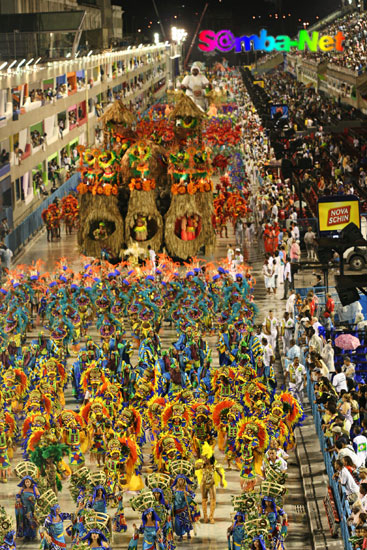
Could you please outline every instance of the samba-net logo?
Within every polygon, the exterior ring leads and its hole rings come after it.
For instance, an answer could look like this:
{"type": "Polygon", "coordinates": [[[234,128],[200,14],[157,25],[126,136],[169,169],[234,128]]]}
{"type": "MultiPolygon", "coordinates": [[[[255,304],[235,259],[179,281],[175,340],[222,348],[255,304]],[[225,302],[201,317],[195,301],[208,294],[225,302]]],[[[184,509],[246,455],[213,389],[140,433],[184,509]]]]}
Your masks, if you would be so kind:
{"type": "Polygon", "coordinates": [[[199,33],[199,49],[204,52],[210,52],[216,50],[223,52],[229,52],[233,50],[237,53],[244,51],[264,51],[269,52],[273,51],[288,52],[294,47],[303,52],[307,47],[310,52],[316,52],[319,50],[326,52],[334,50],[339,52],[343,52],[343,42],[346,38],[340,30],[334,37],[326,35],[320,37],[320,33],[315,31],[309,34],[307,30],[301,30],[298,35],[297,39],[292,40],[289,36],[283,35],[274,36],[268,35],[266,29],[261,29],[259,36],[255,35],[235,37],[231,31],[227,30],[222,30],[218,32],[210,30],[204,30],[199,33]]]}

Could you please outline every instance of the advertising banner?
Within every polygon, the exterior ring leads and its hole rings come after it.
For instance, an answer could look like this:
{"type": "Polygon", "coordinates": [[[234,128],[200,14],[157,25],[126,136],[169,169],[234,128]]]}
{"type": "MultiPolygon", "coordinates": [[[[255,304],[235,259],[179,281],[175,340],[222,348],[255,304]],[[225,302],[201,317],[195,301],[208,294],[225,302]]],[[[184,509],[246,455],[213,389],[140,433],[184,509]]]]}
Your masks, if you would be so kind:
{"type": "Polygon", "coordinates": [[[318,212],[319,232],[323,234],[339,232],[352,222],[360,229],[360,206],[358,197],[351,195],[347,195],[345,196],[340,196],[322,197],[318,202],[318,212]]]}

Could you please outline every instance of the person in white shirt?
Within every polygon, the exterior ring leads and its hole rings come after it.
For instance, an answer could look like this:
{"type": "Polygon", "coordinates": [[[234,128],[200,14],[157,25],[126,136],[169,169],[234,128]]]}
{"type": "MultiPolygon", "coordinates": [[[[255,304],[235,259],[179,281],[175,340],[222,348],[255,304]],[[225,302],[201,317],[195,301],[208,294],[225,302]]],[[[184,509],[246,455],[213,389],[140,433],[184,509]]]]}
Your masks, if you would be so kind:
{"type": "MultiPolygon", "coordinates": [[[[275,279],[275,290],[277,289],[279,284],[280,284],[279,276],[281,271],[281,260],[280,256],[279,251],[274,252],[273,260],[273,264],[275,279]]],[[[283,281],[280,282],[283,283],[283,281]]]]}
{"type": "Polygon", "coordinates": [[[11,262],[13,255],[13,253],[10,248],[9,249],[6,245],[2,245],[4,246],[0,247],[0,251],[1,263],[4,268],[9,270],[11,266],[11,262]]]}
{"type": "Polygon", "coordinates": [[[325,364],[322,360],[323,359],[315,359],[316,367],[317,367],[314,371],[315,373],[319,373],[322,377],[328,378],[329,372],[325,364]]]}
{"type": "Polygon", "coordinates": [[[335,467],[336,471],[332,478],[339,480],[338,481],[344,488],[346,492],[348,498],[352,503],[358,498],[358,494],[359,488],[353,477],[347,468],[343,464],[342,460],[338,459],[335,462],[335,467]]]}
{"type": "Polygon", "coordinates": [[[342,372],[344,372],[346,376],[346,378],[354,379],[355,371],[355,364],[351,362],[350,356],[346,356],[344,359],[343,365],[341,366],[342,372]]]}
{"type": "Polygon", "coordinates": [[[337,367],[336,368],[336,373],[334,377],[333,378],[332,383],[336,390],[338,394],[339,393],[343,390],[348,391],[348,388],[345,374],[341,371],[341,367],[339,366],[337,367]]]}
{"type": "Polygon", "coordinates": [[[275,287],[275,268],[274,264],[273,259],[272,257],[269,258],[265,258],[264,263],[262,269],[262,271],[264,279],[265,288],[267,289],[267,293],[270,294],[272,290],[275,295],[276,290],[275,287]]]}
{"type": "Polygon", "coordinates": [[[271,340],[270,342],[274,350],[276,347],[276,341],[278,334],[278,330],[279,322],[277,318],[275,317],[272,309],[270,309],[267,316],[265,318],[263,324],[271,334],[271,340]]]}
{"type": "Polygon", "coordinates": [[[292,290],[290,295],[287,300],[286,305],[286,310],[289,314],[293,315],[294,313],[294,309],[296,298],[296,294],[295,290],[292,290]]]}
{"type": "Polygon", "coordinates": [[[295,357],[292,363],[289,363],[286,367],[285,377],[289,384],[289,390],[302,404],[304,396],[303,393],[307,381],[306,374],[306,369],[304,365],[300,364],[299,358],[295,357]]]}
{"type": "Polygon", "coordinates": [[[278,207],[277,203],[274,203],[273,207],[272,205],[271,213],[272,219],[273,217],[275,221],[277,221],[278,215],[278,207]]]}
{"type": "Polygon", "coordinates": [[[308,342],[309,348],[313,347],[318,354],[321,354],[322,348],[322,340],[320,336],[316,332],[313,328],[310,328],[310,334],[313,330],[313,333],[311,337],[308,342]]]}
{"type": "Polygon", "coordinates": [[[261,346],[263,354],[263,358],[265,366],[266,367],[270,370],[270,366],[272,365],[274,358],[274,354],[273,349],[271,345],[268,341],[267,337],[263,337],[261,341],[261,346]]]}
{"type": "Polygon", "coordinates": [[[205,110],[206,105],[205,94],[205,88],[210,86],[209,80],[204,75],[200,74],[200,70],[198,66],[194,64],[191,69],[191,74],[185,76],[183,80],[181,85],[182,89],[186,91],[186,95],[188,95],[194,102],[197,106],[203,110],[205,110]]]}
{"type": "MultiPolygon", "coordinates": [[[[290,286],[291,288],[292,280],[291,264],[288,257],[287,256],[286,261],[286,262],[284,266],[283,274],[284,290],[284,294],[282,299],[286,301],[288,293],[290,286]]],[[[287,302],[286,309],[287,310],[288,301],[294,293],[294,298],[292,298],[293,304],[292,312],[293,314],[294,303],[296,298],[295,293],[295,291],[292,291],[292,293],[287,302]]]]}
{"type": "MultiPolygon", "coordinates": [[[[319,328],[323,326],[318,320],[316,317],[314,317],[311,319],[311,323],[312,327],[319,336],[320,332],[319,334],[319,328]]],[[[323,340],[321,348],[322,347],[323,349],[324,342],[323,340]]]]}
{"type": "Polygon", "coordinates": [[[360,426],[356,425],[354,428],[355,437],[353,439],[353,444],[355,451],[357,455],[360,459],[362,466],[365,466],[367,455],[367,440],[366,436],[362,434],[362,430],[360,426]]]}
{"type": "Polygon", "coordinates": [[[290,342],[292,338],[294,329],[294,321],[293,319],[288,312],[285,312],[281,324],[281,330],[283,346],[283,352],[285,355],[290,347],[290,342]]]}
{"type": "Polygon", "coordinates": [[[150,245],[148,245],[148,247],[149,259],[152,264],[152,267],[154,274],[156,270],[156,254],[154,250],[152,249],[150,245]]]}
{"type": "Polygon", "coordinates": [[[300,234],[298,226],[294,223],[293,222],[292,227],[291,234],[292,238],[298,241],[300,237],[300,234]]]}
{"type": "Polygon", "coordinates": [[[277,455],[277,451],[273,449],[270,449],[267,453],[266,460],[264,466],[265,466],[264,470],[266,470],[266,466],[269,465],[271,469],[280,474],[286,472],[288,467],[287,463],[282,457],[278,456],[277,455]]]}
{"type": "Polygon", "coordinates": [[[307,259],[312,260],[316,260],[316,253],[315,242],[316,236],[314,232],[312,231],[312,227],[310,226],[304,236],[304,242],[306,246],[307,254],[307,259]]]}
{"type": "Polygon", "coordinates": [[[291,361],[293,361],[296,357],[299,359],[301,358],[302,354],[301,348],[297,345],[294,339],[291,339],[290,344],[291,347],[290,348],[287,353],[287,358],[291,361]]]}
{"type": "Polygon", "coordinates": [[[232,267],[235,269],[242,265],[244,262],[244,258],[241,252],[240,248],[236,248],[235,253],[232,264],[232,267]]]}
{"type": "Polygon", "coordinates": [[[352,461],[354,465],[358,468],[362,465],[362,458],[357,455],[354,451],[352,445],[348,444],[348,446],[343,439],[338,439],[335,444],[335,446],[337,450],[337,459],[343,460],[342,459],[347,456],[352,460],[352,461]]]}
{"type": "Polygon", "coordinates": [[[279,445],[278,441],[274,436],[270,441],[269,448],[265,455],[267,459],[271,450],[275,450],[277,457],[279,457],[286,461],[288,460],[289,456],[279,445]]]}
{"type": "Polygon", "coordinates": [[[295,210],[290,214],[289,219],[295,221],[296,221],[298,217],[298,215],[296,210],[295,210]]]}
{"type": "Polygon", "coordinates": [[[234,249],[233,245],[229,245],[227,252],[227,259],[230,265],[231,265],[232,262],[234,257],[234,249]]]}
{"type": "Polygon", "coordinates": [[[329,339],[326,344],[324,344],[321,354],[321,356],[327,367],[329,372],[329,380],[331,379],[333,374],[335,373],[334,354],[334,350],[332,345],[332,341],[329,339]]]}

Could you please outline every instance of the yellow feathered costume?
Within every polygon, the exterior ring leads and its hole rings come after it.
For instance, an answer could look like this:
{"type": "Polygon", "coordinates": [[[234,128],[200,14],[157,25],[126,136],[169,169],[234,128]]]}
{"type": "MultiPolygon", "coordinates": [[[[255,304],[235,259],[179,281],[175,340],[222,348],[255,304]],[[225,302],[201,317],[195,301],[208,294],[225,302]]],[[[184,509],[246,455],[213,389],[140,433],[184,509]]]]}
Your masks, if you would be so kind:
{"type": "MultiPolygon", "coordinates": [[[[215,487],[218,487],[222,481],[223,488],[227,488],[227,481],[226,483],[224,468],[218,464],[215,459],[212,465],[214,472],[214,477],[215,487]]],[[[195,473],[198,481],[199,487],[202,483],[203,475],[203,468],[205,467],[205,463],[203,459],[199,459],[196,463],[195,473]]],[[[206,441],[202,448],[202,456],[209,460],[213,455],[213,449],[206,441]]]]}

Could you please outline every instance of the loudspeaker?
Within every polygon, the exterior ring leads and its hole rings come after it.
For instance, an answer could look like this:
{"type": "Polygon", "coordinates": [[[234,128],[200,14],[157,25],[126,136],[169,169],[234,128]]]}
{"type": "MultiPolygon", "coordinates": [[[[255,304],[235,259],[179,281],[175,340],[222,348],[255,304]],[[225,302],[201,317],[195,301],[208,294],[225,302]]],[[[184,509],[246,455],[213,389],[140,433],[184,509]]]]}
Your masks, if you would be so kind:
{"type": "Polygon", "coordinates": [[[317,255],[320,263],[323,264],[328,264],[332,259],[334,255],[334,251],[332,249],[328,248],[318,248],[317,251],[317,255]]]}
{"type": "Polygon", "coordinates": [[[313,168],[312,167],[312,162],[310,158],[305,158],[303,157],[298,160],[298,165],[297,163],[298,169],[304,170],[313,168]]]}
{"type": "Polygon", "coordinates": [[[284,179],[291,178],[293,170],[293,166],[292,162],[288,159],[287,158],[283,158],[281,164],[281,169],[284,179]]]}
{"type": "Polygon", "coordinates": [[[346,306],[350,304],[359,300],[359,294],[356,288],[343,288],[339,285],[337,285],[336,288],[338,295],[342,305],[346,306]]]}
{"type": "Polygon", "coordinates": [[[354,242],[358,240],[362,240],[363,238],[361,231],[355,223],[351,222],[342,230],[340,234],[340,238],[347,241],[348,242],[354,242]]]}

